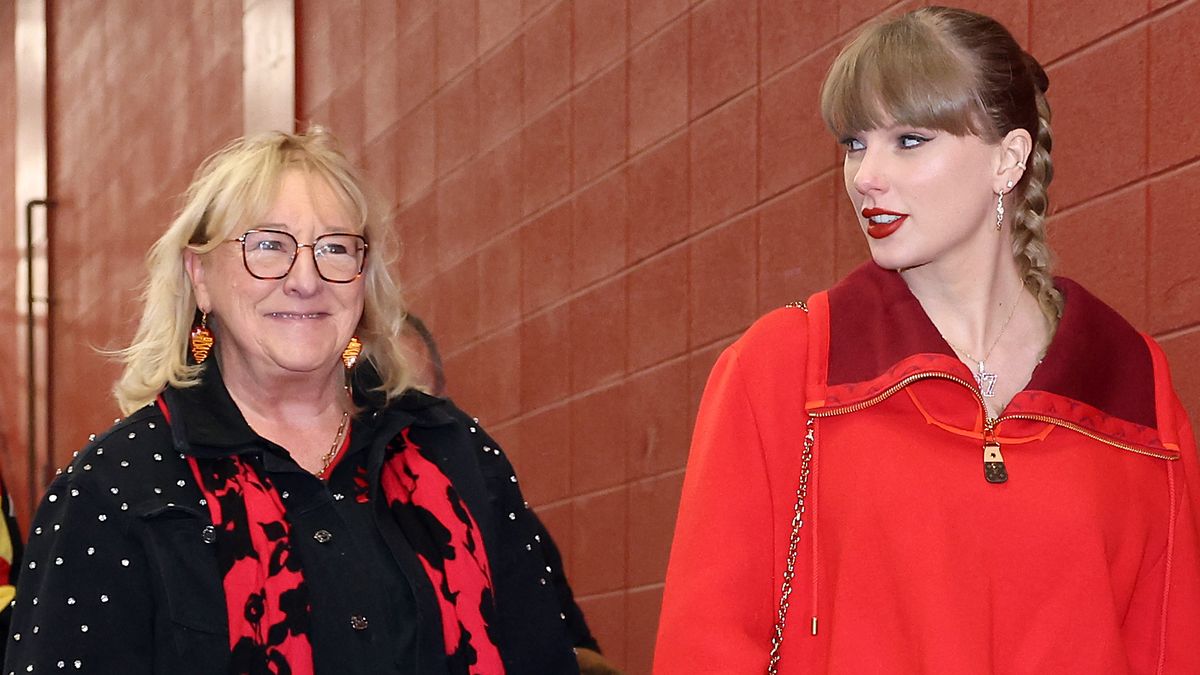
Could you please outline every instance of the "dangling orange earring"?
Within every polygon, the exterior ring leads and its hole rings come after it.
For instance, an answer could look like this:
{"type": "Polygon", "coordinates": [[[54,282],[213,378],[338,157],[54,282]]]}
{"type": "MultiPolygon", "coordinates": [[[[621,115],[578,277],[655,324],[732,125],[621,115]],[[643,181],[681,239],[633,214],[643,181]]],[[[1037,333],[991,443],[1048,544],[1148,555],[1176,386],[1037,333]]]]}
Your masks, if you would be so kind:
{"type": "Polygon", "coordinates": [[[213,335],[206,325],[207,317],[207,312],[202,312],[201,322],[193,328],[190,337],[191,352],[193,359],[197,365],[203,363],[208,356],[210,350],[214,343],[214,339],[213,335]]]}
{"type": "Polygon", "coordinates": [[[363,348],[363,345],[357,336],[353,336],[343,352],[342,357],[343,364],[347,370],[351,369],[356,363],[363,348]]]}

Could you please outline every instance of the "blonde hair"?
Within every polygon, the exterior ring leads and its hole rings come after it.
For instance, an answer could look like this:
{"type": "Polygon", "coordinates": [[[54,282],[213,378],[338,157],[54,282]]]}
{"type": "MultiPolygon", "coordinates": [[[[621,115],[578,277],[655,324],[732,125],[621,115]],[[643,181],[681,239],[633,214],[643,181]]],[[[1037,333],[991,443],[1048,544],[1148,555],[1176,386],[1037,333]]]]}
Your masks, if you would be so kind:
{"type": "Polygon", "coordinates": [[[1050,111],[1045,95],[1050,82],[1040,64],[1019,46],[1010,33],[992,18],[965,10],[934,6],[919,9],[866,28],[842,50],[831,67],[821,90],[821,112],[828,127],[839,137],[893,123],[943,130],[955,135],[974,135],[990,143],[996,143],[1014,129],[1026,129],[1034,143],[1023,177],[1013,189],[1014,203],[1010,206],[1013,255],[1027,287],[1037,299],[1044,313],[1054,322],[1062,314],[1063,300],[1052,279],[1053,254],[1046,240],[1045,221],[1049,205],[1047,189],[1052,177],[1050,111]]]}
{"type": "Polygon", "coordinates": [[[363,273],[364,309],[356,332],[365,347],[359,360],[371,360],[382,382],[378,389],[390,400],[409,387],[411,377],[400,337],[406,312],[398,286],[388,268],[393,254],[392,233],[379,199],[367,189],[361,177],[340,150],[335,137],[322,127],[313,127],[303,134],[268,132],[237,139],[203,161],[185,195],[183,208],[147,254],[148,277],[142,294],[143,314],[131,345],[113,353],[125,367],[113,390],[118,404],[125,415],[151,402],[167,387],[183,388],[196,385],[205,367],[188,363],[188,338],[198,310],[191,282],[184,265],[184,250],[203,255],[257,222],[273,204],[285,173],[296,169],[325,182],[335,194],[348,216],[357,224],[370,246],[363,273]]]}

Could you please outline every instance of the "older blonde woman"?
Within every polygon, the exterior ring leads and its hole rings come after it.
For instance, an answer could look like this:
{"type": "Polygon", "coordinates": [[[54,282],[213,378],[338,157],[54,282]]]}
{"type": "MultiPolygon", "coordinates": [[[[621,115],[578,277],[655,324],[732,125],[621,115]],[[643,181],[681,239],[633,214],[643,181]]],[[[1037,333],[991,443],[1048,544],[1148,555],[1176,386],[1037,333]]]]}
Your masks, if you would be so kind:
{"type": "Polygon", "coordinates": [[[303,135],[272,133],[233,142],[202,165],[181,213],[151,250],[144,313],[114,393],[127,417],[93,440],[51,486],[39,511],[17,599],[5,672],[182,673],[560,673],[577,669],[533,519],[524,505],[512,467],[478,423],[448,402],[413,389],[400,342],[403,307],[387,266],[389,227],[327,132],[317,129],[303,135]]]}

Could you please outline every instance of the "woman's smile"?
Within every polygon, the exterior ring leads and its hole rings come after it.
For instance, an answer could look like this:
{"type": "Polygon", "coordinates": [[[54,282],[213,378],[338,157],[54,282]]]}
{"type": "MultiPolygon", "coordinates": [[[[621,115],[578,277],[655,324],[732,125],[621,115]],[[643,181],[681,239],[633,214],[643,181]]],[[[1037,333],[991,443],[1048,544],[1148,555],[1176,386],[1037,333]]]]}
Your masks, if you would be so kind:
{"type": "Polygon", "coordinates": [[[875,239],[883,239],[897,231],[907,219],[907,214],[901,214],[877,208],[864,208],[861,213],[868,222],[867,234],[875,239]]]}
{"type": "Polygon", "coordinates": [[[322,319],[330,316],[329,312],[269,312],[266,316],[273,319],[296,320],[301,320],[322,319]]]}

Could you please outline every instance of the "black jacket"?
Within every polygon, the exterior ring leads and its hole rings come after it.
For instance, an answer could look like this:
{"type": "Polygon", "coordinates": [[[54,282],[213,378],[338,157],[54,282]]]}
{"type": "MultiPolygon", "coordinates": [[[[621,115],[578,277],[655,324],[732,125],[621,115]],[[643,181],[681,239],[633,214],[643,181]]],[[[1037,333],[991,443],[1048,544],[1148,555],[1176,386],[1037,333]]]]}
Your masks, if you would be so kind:
{"type": "Polygon", "coordinates": [[[543,553],[538,521],[524,503],[510,463],[476,422],[448,401],[412,391],[385,406],[356,386],[356,399],[365,409],[352,423],[351,447],[325,484],[303,470],[281,448],[253,433],[230,398],[212,358],[201,386],[163,392],[171,423],[156,405],[144,407],[93,440],[51,485],[35,518],[25,557],[3,672],[67,672],[182,675],[227,673],[229,648],[224,593],[213,548],[204,537],[210,519],[185,457],[256,453],[281,495],[311,593],[314,666],[317,674],[448,673],[434,591],[400,528],[386,515],[378,479],[386,443],[407,427],[421,447],[437,449],[434,460],[454,485],[478,523],[488,553],[495,590],[500,651],[509,674],[577,673],[570,637],[555,594],[554,571],[543,553]]]}

